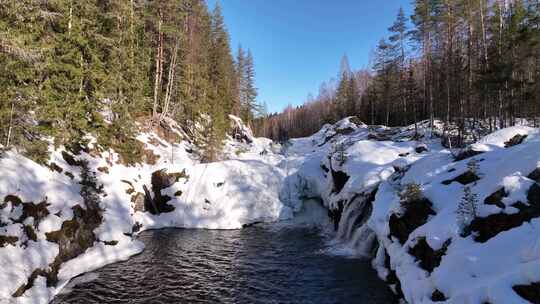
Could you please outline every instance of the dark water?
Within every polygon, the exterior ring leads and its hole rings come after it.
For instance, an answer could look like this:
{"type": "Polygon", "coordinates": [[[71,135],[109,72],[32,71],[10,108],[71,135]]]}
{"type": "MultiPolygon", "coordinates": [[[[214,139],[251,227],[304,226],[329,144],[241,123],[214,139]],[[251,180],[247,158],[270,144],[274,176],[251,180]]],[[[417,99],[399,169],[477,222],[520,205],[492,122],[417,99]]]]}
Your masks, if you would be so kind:
{"type": "Polygon", "coordinates": [[[328,254],[324,240],[318,230],[311,228],[291,228],[271,229],[267,227],[252,227],[242,230],[232,231],[184,230],[171,229],[145,232],[139,237],[146,245],[145,251],[126,262],[110,265],[97,271],[97,279],[74,286],[71,293],[59,295],[53,303],[252,303],[396,303],[390,291],[383,282],[379,280],[367,261],[328,254]]]}

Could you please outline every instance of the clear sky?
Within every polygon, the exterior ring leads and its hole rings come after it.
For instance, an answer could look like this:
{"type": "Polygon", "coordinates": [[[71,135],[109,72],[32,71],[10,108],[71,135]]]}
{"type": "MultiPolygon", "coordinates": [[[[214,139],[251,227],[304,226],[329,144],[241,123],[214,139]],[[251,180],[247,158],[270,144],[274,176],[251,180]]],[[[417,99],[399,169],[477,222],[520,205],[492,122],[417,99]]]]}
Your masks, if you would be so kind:
{"type": "Polygon", "coordinates": [[[211,10],[218,1],[222,7],[227,27],[231,37],[231,46],[235,54],[239,44],[252,50],[255,61],[257,86],[259,90],[259,101],[266,101],[271,112],[280,111],[288,104],[298,105],[304,102],[308,93],[317,94],[320,83],[337,75],[341,57],[346,53],[353,69],[368,66],[370,52],[377,44],[380,39],[387,36],[387,29],[393,22],[401,5],[410,16],[411,0],[207,0],[211,10]]]}

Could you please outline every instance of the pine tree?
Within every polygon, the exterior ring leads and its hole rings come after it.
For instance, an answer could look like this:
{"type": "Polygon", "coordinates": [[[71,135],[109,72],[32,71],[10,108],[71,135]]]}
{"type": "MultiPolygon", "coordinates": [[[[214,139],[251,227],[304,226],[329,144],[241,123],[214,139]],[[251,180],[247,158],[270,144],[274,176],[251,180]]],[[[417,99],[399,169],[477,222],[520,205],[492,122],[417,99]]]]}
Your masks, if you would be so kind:
{"type": "Polygon", "coordinates": [[[350,77],[346,69],[341,76],[338,87],[336,93],[335,102],[337,110],[337,116],[334,120],[347,116],[348,108],[347,104],[348,104],[350,98],[349,97],[350,89],[351,85],[349,84],[351,81],[350,77]]]}
{"type": "Polygon", "coordinates": [[[347,97],[345,105],[345,110],[346,116],[354,116],[356,113],[356,108],[359,103],[359,92],[357,82],[353,74],[348,82],[347,95],[347,97]]]}
{"type": "Polygon", "coordinates": [[[246,77],[246,56],[245,52],[241,46],[239,46],[237,53],[236,66],[235,71],[236,69],[236,76],[238,95],[237,107],[238,109],[237,113],[242,119],[246,120],[244,108],[247,103],[248,103],[247,98],[247,93],[246,86],[247,88],[246,77]]]}
{"type": "Polygon", "coordinates": [[[394,50],[390,44],[383,38],[379,43],[377,49],[374,67],[373,67],[377,74],[375,81],[375,86],[377,87],[378,95],[379,96],[384,108],[384,116],[383,120],[386,126],[390,124],[390,116],[393,106],[392,101],[394,96],[392,96],[393,88],[395,81],[394,81],[396,74],[396,66],[394,60],[394,50]]]}
{"type": "Polygon", "coordinates": [[[404,115],[403,116],[403,125],[408,125],[407,112],[407,105],[405,75],[406,46],[408,37],[407,20],[403,8],[400,7],[397,17],[393,25],[389,29],[390,35],[389,40],[395,56],[394,60],[399,70],[399,77],[397,86],[398,90],[397,96],[400,101],[404,115]]]}
{"type": "Polygon", "coordinates": [[[257,89],[255,86],[255,71],[253,55],[249,49],[248,51],[245,63],[245,94],[246,102],[243,106],[244,110],[243,110],[246,123],[250,124],[254,118],[254,114],[257,110],[257,89]]]}
{"type": "Polygon", "coordinates": [[[465,230],[468,225],[477,217],[478,201],[477,194],[472,191],[471,187],[465,185],[464,190],[464,194],[459,204],[456,212],[457,214],[457,221],[461,229],[465,230]]]}

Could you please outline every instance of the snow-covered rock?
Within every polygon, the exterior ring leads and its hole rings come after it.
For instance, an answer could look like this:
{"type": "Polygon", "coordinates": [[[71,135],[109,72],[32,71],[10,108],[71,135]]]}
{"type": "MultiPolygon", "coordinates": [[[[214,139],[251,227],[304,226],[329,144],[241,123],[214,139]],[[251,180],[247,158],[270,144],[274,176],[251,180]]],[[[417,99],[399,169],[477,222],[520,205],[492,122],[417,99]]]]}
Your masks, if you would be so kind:
{"type": "Polygon", "coordinates": [[[136,139],[143,145],[146,163],[125,165],[121,156],[114,151],[100,149],[90,135],[88,147],[76,154],[62,147],[52,150],[47,166],[37,164],[13,150],[3,154],[0,159],[0,266],[4,269],[0,273],[0,303],[48,303],[71,278],[113,262],[124,260],[141,251],[145,246],[134,237],[138,232],[148,229],[169,227],[224,229],[236,229],[258,222],[271,222],[292,218],[292,209],[280,202],[279,195],[286,172],[277,166],[284,158],[278,154],[280,147],[265,139],[254,138],[250,130],[239,119],[232,117],[232,121],[248,140],[228,139],[225,144],[225,156],[231,160],[202,165],[192,153],[192,143],[183,140],[187,136],[174,121],[164,120],[159,128],[140,133],[136,139]],[[95,176],[98,205],[94,208],[82,194],[85,173],[95,176]]]}
{"type": "MultiPolygon", "coordinates": [[[[540,134],[538,129],[520,126],[499,130],[480,139],[464,150],[453,150],[442,146],[454,132],[440,121],[426,121],[400,128],[366,125],[353,116],[326,126],[310,137],[293,139],[281,146],[268,139],[254,137],[249,128],[237,117],[230,117],[234,133],[224,142],[223,161],[207,164],[200,164],[187,134],[173,121],[165,120],[159,130],[147,130],[136,137],[145,150],[146,163],[126,165],[116,151],[100,149],[89,135],[89,148],[75,154],[62,147],[52,150],[48,166],[39,165],[13,151],[7,151],[0,158],[0,271],[0,303],[47,303],[71,278],[109,263],[125,259],[143,250],[143,244],[137,241],[136,234],[143,230],[167,227],[218,229],[236,229],[258,222],[272,222],[289,219],[297,212],[308,207],[304,202],[322,201],[337,229],[335,244],[352,254],[369,257],[379,276],[409,303],[428,303],[443,301],[450,303],[526,303],[527,297],[538,292],[540,284],[540,134]],[[477,201],[473,216],[460,217],[466,192],[477,201]],[[93,200],[88,198],[88,183],[84,182],[90,172],[97,182],[97,187],[90,188],[93,200]]],[[[473,139],[485,129],[479,127],[469,133],[473,139]]]]}
{"type": "Polygon", "coordinates": [[[540,137],[537,129],[515,127],[498,131],[485,137],[473,146],[477,149],[482,148],[483,154],[455,162],[449,151],[443,149],[415,162],[405,174],[386,181],[380,186],[373,204],[374,210],[367,224],[376,234],[380,245],[387,255],[389,269],[399,280],[404,298],[408,303],[430,303],[434,301],[445,301],[449,303],[528,303],[516,291],[517,286],[535,288],[529,285],[540,281],[537,245],[540,226],[540,201],[531,195],[538,183],[529,177],[540,165],[540,137]],[[423,222],[418,222],[400,213],[404,201],[399,195],[402,188],[411,183],[418,184],[432,209],[423,222]],[[476,211],[472,223],[461,223],[459,215],[460,201],[464,200],[464,191],[467,186],[476,196],[476,211]],[[392,219],[396,223],[415,224],[403,243],[394,235],[392,219]],[[505,148],[505,144],[517,134],[528,135],[521,144],[505,148]],[[477,179],[459,178],[469,174],[475,162],[478,168],[474,169],[477,179]]]}
{"type": "MultiPolygon", "coordinates": [[[[500,130],[486,136],[462,151],[444,148],[442,144],[445,126],[436,120],[433,131],[427,122],[420,122],[416,127],[393,128],[360,126],[342,134],[333,131],[337,126],[327,125],[311,137],[291,140],[287,160],[290,170],[286,186],[282,191],[282,199],[294,206],[300,204],[304,198],[319,198],[328,207],[336,225],[338,239],[358,254],[373,256],[372,263],[382,278],[409,303],[524,303],[538,301],[534,296],[538,294],[540,278],[539,234],[540,216],[540,130],[524,126],[518,126],[500,130]],[[467,187],[476,199],[476,211],[469,223],[461,222],[458,212],[467,187]],[[406,188],[418,189],[420,197],[409,199],[406,188]],[[374,252],[371,244],[375,239],[379,249],[374,252]]],[[[475,130],[470,134],[482,134],[481,130],[475,130]]]]}

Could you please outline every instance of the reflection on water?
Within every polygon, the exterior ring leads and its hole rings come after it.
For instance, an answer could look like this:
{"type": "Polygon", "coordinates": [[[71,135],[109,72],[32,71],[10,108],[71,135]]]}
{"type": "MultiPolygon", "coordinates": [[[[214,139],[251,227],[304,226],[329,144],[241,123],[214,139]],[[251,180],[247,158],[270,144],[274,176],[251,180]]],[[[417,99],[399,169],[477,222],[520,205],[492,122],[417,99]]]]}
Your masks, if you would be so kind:
{"type": "Polygon", "coordinates": [[[70,292],[59,295],[52,303],[243,303],[395,303],[393,297],[383,282],[379,280],[367,261],[326,254],[325,242],[318,228],[285,226],[278,229],[258,226],[235,231],[183,230],[172,229],[143,232],[139,238],[147,245],[144,252],[128,261],[107,266],[86,277],[70,288],[70,292]]]}

